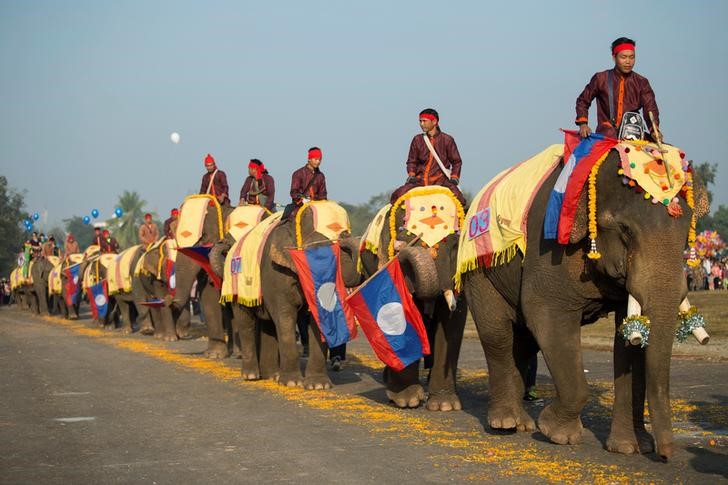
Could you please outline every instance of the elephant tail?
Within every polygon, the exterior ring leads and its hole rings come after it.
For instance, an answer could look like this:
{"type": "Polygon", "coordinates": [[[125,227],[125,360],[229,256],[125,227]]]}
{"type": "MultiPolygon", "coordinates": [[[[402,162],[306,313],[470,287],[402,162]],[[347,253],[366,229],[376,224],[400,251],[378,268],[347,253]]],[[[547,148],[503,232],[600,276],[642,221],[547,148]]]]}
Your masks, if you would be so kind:
{"type": "Polygon", "coordinates": [[[403,273],[408,281],[408,286],[412,284],[412,291],[418,298],[425,299],[434,298],[440,294],[439,281],[437,269],[435,263],[428,250],[422,247],[416,246],[409,246],[401,249],[398,254],[398,258],[402,266],[403,273]]]}

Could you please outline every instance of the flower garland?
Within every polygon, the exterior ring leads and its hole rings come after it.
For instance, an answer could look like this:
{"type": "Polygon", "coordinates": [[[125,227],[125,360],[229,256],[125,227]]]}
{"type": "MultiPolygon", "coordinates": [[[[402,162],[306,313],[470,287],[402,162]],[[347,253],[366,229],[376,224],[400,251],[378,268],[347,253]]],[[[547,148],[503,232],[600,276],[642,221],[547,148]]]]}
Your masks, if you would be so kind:
{"type": "Polygon", "coordinates": [[[625,318],[620,326],[618,330],[624,340],[629,342],[629,336],[634,332],[638,332],[643,337],[639,347],[643,348],[647,346],[650,332],[650,327],[651,323],[648,317],[641,315],[632,315],[625,318]]]}
{"type": "Polygon", "coordinates": [[[692,306],[686,311],[680,311],[678,314],[678,320],[680,321],[680,325],[675,334],[678,342],[683,343],[692,333],[697,328],[705,328],[706,322],[703,315],[698,312],[696,306],[692,306]]]}
{"type": "Polygon", "coordinates": [[[692,211],[690,226],[688,235],[689,257],[687,264],[691,267],[695,267],[699,265],[701,261],[697,258],[696,251],[696,217],[694,207],[693,176],[691,171],[686,172],[685,196],[688,206],[692,211]]]}
{"type": "Polygon", "coordinates": [[[588,224],[590,243],[590,250],[587,256],[592,260],[601,258],[601,255],[598,251],[596,245],[597,230],[596,211],[597,197],[596,188],[596,178],[602,164],[606,159],[610,152],[608,149],[595,163],[590,172],[588,182],[588,194],[589,198],[588,205],[588,214],[589,220],[588,224]]]}
{"type": "Polygon", "coordinates": [[[431,186],[425,190],[410,190],[398,198],[392,206],[389,215],[390,240],[388,247],[388,255],[389,259],[394,258],[394,243],[396,239],[397,232],[396,223],[396,212],[405,201],[414,196],[418,196],[436,194],[446,194],[453,202],[457,210],[459,227],[463,229],[465,215],[462,205],[452,192],[451,190],[441,186],[431,186]]]}
{"type": "Polygon", "coordinates": [[[298,210],[295,217],[295,225],[296,245],[299,250],[303,247],[303,239],[301,225],[301,218],[304,211],[307,208],[314,202],[310,201],[311,202],[304,203],[298,210]]]}

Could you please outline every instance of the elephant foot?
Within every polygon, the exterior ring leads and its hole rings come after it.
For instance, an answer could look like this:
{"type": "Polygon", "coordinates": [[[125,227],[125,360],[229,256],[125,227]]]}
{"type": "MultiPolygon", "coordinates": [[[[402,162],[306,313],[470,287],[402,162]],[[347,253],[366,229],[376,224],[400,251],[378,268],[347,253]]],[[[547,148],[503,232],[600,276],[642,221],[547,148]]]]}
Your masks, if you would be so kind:
{"type": "Polygon", "coordinates": [[[190,331],[189,333],[189,328],[176,328],[176,333],[179,339],[181,339],[186,340],[191,338],[190,331]]]}
{"type": "Polygon", "coordinates": [[[674,444],[672,441],[660,443],[659,440],[656,445],[656,451],[663,461],[668,461],[672,458],[674,450],[674,444]]]}
{"type": "Polygon", "coordinates": [[[112,331],[115,329],[115,325],[112,323],[110,324],[104,324],[103,327],[105,331],[112,331]]]}
{"type": "Polygon", "coordinates": [[[540,414],[538,420],[538,426],[541,432],[553,442],[559,444],[577,444],[581,441],[583,426],[579,416],[573,419],[567,420],[558,417],[554,409],[554,404],[549,404],[540,414]]]}
{"type": "Polygon", "coordinates": [[[149,326],[142,326],[144,327],[140,328],[139,333],[142,335],[154,335],[155,333],[155,331],[153,327],[149,326]]]}
{"type": "Polygon", "coordinates": [[[122,334],[127,335],[131,334],[133,331],[132,327],[129,325],[125,325],[120,328],[122,334]]]}
{"type": "Polygon", "coordinates": [[[157,331],[155,330],[154,334],[153,332],[153,337],[158,340],[162,340],[164,335],[161,331],[157,331]]]}
{"type": "Polygon", "coordinates": [[[249,381],[258,380],[260,379],[260,375],[258,372],[254,372],[242,370],[241,373],[243,380],[249,381]]]}
{"type": "Polygon", "coordinates": [[[654,441],[651,435],[642,427],[637,427],[633,430],[618,431],[612,430],[606,444],[606,449],[611,452],[625,454],[644,454],[654,452],[654,441]]]}
{"type": "Polygon", "coordinates": [[[223,359],[228,356],[228,352],[227,345],[223,342],[218,342],[210,341],[207,349],[203,354],[206,358],[213,359],[223,359]]]}
{"type": "Polygon", "coordinates": [[[413,384],[398,392],[387,389],[386,394],[389,400],[393,402],[398,408],[417,408],[425,399],[425,395],[423,387],[419,384],[413,384]]]}
{"type": "Polygon", "coordinates": [[[444,391],[438,391],[430,392],[426,402],[426,408],[431,411],[439,411],[446,412],[454,410],[458,411],[462,409],[462,405],[457,394],[454,392],[444,391]]]}
{"type": "Polygon", "coordinates": [[[168,335],[163,335],[162,337],[162,341],[167,342],[174,342],[179,340],[176,334],[172,334],[168,335]]]}
{"type": "Polygon", "coordinates": [[[276,376],[275,379],[281,386],[288,387],[304,387],[304,379],[300,373],[292,372],[294,373],[283,373],[276,376]]]}
{"type": "Polygon", "coordinates": [[[536,424],[532,418],[525,411],[520,403],[508,406],[500,405],[493,405],[488,410],[488,422],[492,429],[507,430],[514,430],[522,432],[532,432],[536,430],[536,424]]]}
{"type": "Polygon", "coordinates": [[[334,387],[328,376],[324,375],[315,375],[313,376],[306,376],[304,380],[304,388],[308,390],[326,390],[334,387]]]}
{"type": "Polygon", "coordinates": [[[78,315],[70,315],[66,318],[69,320],[74,321],[79,319],[78,315]]]}

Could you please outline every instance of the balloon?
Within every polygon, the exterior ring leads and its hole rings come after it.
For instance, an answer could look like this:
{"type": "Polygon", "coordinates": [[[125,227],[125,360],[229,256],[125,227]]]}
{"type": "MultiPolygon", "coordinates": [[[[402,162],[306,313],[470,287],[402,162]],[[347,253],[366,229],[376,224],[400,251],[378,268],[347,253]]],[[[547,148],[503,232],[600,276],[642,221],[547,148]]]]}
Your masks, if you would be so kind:
{"type": "Polygon", "coordinates": [[[180,137],[179,133],[176,132],[172,132],[170,136],[170,141],[171,139],[172,143],[177,144],[180,142],[180,137]]]}
{"type": "Polygon", "coordinates": [[[99,215],[99,211],[96,209],[92,209],[91,214],[93,218],[97,218],[99,215]]]}
{"type": "Polygon", "coordinates": [[[117,207],[115,210],[115,214],[117,218],[121,218],[123,214],[123,210],[121,208],[117,207]]]}
{"type": "Polygon", "coordinates": [[[89,224],[91,220],[92,219],[88,216],[84,216],[83,219],[83,223],[85,224],[89,224]]]}
{"type": "Polygon", "coordinates": [[[32,217],[34,218],[32,219],[36,221],[39,220],[40,215],[38,214],[40,213],[35,212],[32,217]]]}

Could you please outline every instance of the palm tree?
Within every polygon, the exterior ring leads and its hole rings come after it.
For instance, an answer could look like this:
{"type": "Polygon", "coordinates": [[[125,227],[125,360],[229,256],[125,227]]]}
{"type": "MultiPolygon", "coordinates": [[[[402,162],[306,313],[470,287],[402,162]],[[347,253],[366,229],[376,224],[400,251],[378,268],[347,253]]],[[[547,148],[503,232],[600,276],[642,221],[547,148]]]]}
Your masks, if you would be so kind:
{"type": "Polygon", "coordinates": [[[123,213],[121,218],[108,219],[107,224],[111,231],[113,236],[117,239],[121,248],[126,248],[138,243],[138,227],[143,223],[144,207],[146,203],[136,191],[129,191],[125,190],[118,200],[118,207],[122,209],[123,213]]]}

